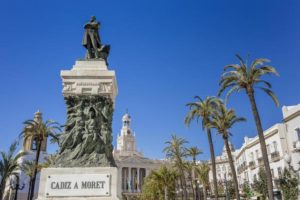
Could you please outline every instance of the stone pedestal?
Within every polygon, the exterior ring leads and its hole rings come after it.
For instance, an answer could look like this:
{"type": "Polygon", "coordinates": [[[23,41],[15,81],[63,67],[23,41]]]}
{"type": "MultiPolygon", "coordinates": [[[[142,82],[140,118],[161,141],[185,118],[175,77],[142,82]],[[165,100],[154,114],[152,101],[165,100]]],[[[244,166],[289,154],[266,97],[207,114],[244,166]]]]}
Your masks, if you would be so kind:
{"type": "Polygon", "coordinates": [[[65,97],[69,95],[99,95],[109,97],[114,101],[117,94],[117,84],[115,76],[115,71],[111,70],[108,70],[105,60],[77,60],[75,64],[71,70],[61,70],[61,76],[63,83],[63,94],[65,97]]]}
{"type": "Polygon", "coordinates": [[[60,139],[60,148],[54,166],[57,168],[42,169],[38,196],[38,200],[118,200],[121,196],[121,190],[117,184],[119,180],[118,173],[112,154],[112,117],[115,98],[117,94],[117,85],[114,71],[108,69],[105,60],[97,59],[99,60],[77,60],[75,64],[71,70],[61,70],[61,76],[64,87],[62,92],[66,102],[67,110],[67,120],[65,128],[65,132],[60,139]]]}
{"type": "Polygon", "coordinates": [[[119,180],[117,168],[113,167],[92,167],[90,168],[50,168],[42,169],[41,174],[39,190],[38,196],[38,200],[104,200],[119,200],[121,196],[121,190],[117,189],[119,180]]]}

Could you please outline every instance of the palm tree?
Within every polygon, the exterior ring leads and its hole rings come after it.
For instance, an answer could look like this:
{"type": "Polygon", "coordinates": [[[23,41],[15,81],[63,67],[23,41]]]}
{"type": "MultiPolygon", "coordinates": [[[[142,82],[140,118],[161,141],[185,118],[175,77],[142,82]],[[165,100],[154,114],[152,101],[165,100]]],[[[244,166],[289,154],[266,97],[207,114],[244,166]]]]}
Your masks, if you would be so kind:
{"type": "MultiPolygon", "coordinates": [[[[186,182],[190,184],[192,192],[192,198],[195,200],[196,198],[195,190],[194,185],[193,170],[194,172],[194,164],[191,162],[186,161],[185,163],[184,161],[184,166],[186,177],[186,182]]],[[[190,194],[189,190],[187,189],[188,194],[190,194]]],[[[188,184],[187,183],[187,188],[189,188],[188,184]]]]}
{"type": "Polygon", "coordinates": [[[194,146],[195,147],[190,147],[188,150],[189,157],[190,155],[192,158],[193,163],[195,166],[196,162],[196,158],[198,155],[203,153],[198,147],[194,146]]]}
{"type": "Polygon", "coordinates": [[[34,172],[30,188],[31,188],[30,195],[30,199],[32,200],[33,198],[35,186],[36,176],[37,174],[40,155],[41,149],[43,142],[47,141],[47,137],[56,138],[54,141],[58,141],[57,136],[57,132],[61,132],[61,129],[58,123],[52,120],[48,120],[44,122],[41,118],[36,118],[33,120],[28,120],[24,122],[25,126],[25,127],[21,134],[24,135],[24,139],[31,138],[32,138],[36,139],[37,145],[37,150],[35,160],[35,165],[34,172]]]}
{"type": "Polygon", "coordinates": [[[236,198],[238,200],[240,200],[240,196],[239,191],[237,177],[234,164],[230,146],[229,145],[229,137],[231,134],[229,130],[231,129],[234,124],[238,122],[245,121],[245,118],[239,117],[236,116],[234,110],[232,109],[226,109],[225,105],[224,104],[220,104],[217,111],[213,114],[210,122],[207,126],[211,128],[215,128],[222,136],[227,153],[232,174],[235,188],[236,198]]]}
{"type": "Polygon", "coordinates": [[[197,180],[195,178],[195,171],[194,169],[196,165],[196,158],[198,155],[203,153],[199,148],[195,146],[196,147],[191,147],[188,149],[188,153],[192,158],[193,163],[192,168],[192,183],[193,181],[192,185],[194,185],[192,189],[193,189],[194,200],[195,198],[196,200],[198,195],[199,196],[198,192],[199,188],[198,187],[197,180]]]}
{"type": "Polygon", "coordinates": [[[188,198],[185,176],[184,167],[185,167],[183,159],[188,156],[187,149],[183,146],[188,142],[184,139],[176,136],[177,135],[172,135],[172,137],[171,141],[168,141],[164,143],[168,145],[162,150],[166,153],[166,157],[170,159],[175,163],[175,166],[178,170],[180,177],[179,176],[180,180],[181,188],[183,192],[183,197],[185,200],[188,198]]]}
{"type": "Polygon", "coordinates": [[[175,184],[177,177],[178,176],[176,171],[168,169],[166,166],[162,166],[158,171],[153,171],[153,175],[152,173],[153,178],[158,185],[160,185],[160,187],[164,189],[164,200],[169,200],[171,192],[175,193],[175,184]]]}
{"type": "Polygon", "coordinates": [[[47,168],[54,165],[55,164],[56,154],[52,154],[44,158],[45,161],[43,162],[45,163],[39,164],[39,169],[46,168],[47,168]]]}
{"type": "Polygon", "coordinates": [[[188,127],[192,120],[196,119],[198,123],[199,119],[201,119],[202,123],[202,128],[206,130],[209,144],[210,148],[210,154],[212,166],[214,193],[217,200],[218,198],[218,190],[217,185],[216,168],[215,157],[214,148],[212,140],[211,132],[210,128],[205,127],[209,122],[211,116],[218,104],[220,104],[220,100],[218,98],[214,97],[208,97],[207,96],[205,100],[203,100],[199,97],[197,96],[194,98],[198,101],[190,103],[187,104],[190,110],[185,119],[185,123],[188,127]]]}
{"type": "Polygon", "coordinates": [[[29,177],[29,183],[28,187],[29,186],[28,190],[27,199],[28,200],[30,199],[31,189],[33,179],[34,175],[35,169],[36,166],[34,161],[25,161],[22,166],[22,168],[21,168],[24,173],[29,177]]]}
{"type": "Polygon", "coordinates": [[[241,64],[232,64],[224,67],[224,72],[221,77],[219,94],[221,94],[225,89],[230,88],[227,94],[226,99],[234,92],[238,92],[244,90],[249,98],[252,110],[256,125],[261,148],[265,169],[267,176],[268,192],[269,200],[273,200],[273,190],[272,177],[269,163],[263,130],[255,98],[254,94],[255,88],[261,89],[264,92],[269,95],[278,107],[279,105],[278,99],[271,89],[272,87],[270,83],[262,79],[262,75],[278,75],[278,74],[275,68],[265,64],[271,61],[265,58],[261,58],[255,59],[249,67],[246,62],[238,55],[237,56],[241,64]]]}
{"type": "Polygon", "coordinates": [[[1,157],[0,160],[0,178],[1,176],[0,185],[0,199],[2,199],[4,194],[6,183],[8,178],[12,175],[16,174],[18,169],[20,169],[20,165],[18,162],[19,159],[25,155],[25,153],[24,152],[20,152],[16,154],[15,154],[18,142],[13,142],[10,147],[8,152],[0,152],[1,157]]]}
{"type": "Polygon", "coordinates": [[[204,200],[208,199],[207,198],[207,189],[209,186],[209,174],[210,168],[208,164],[204,163],[196,167],[196,173],[200,182],[203,186],[203,188],[204,200]]]}

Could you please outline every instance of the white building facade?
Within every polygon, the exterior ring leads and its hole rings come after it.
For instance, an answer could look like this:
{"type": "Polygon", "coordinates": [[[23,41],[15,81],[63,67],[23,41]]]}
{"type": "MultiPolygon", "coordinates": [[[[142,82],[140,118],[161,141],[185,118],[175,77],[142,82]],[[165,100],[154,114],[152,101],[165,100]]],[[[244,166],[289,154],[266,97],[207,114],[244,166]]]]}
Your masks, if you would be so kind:
{"type": "MultiPolygon", "coordinates": [[[[274,183],[274,191],[279,190],[276,179],[277,181],[283,173],[284,168],[292,167],[295,171],[296,170],[300,178],[300,104],[293,106],[285,106],[282,108],[283,118],[282,122],[274,125],[268,129],[264,131],[264,134],[271,171],[274,183]]],[[[258,136],[253,138],[245,137],[241,148],[232,152],[235,164],[240,189],[242,189],[242,185],[246,182],[252,184],[256,178],[258,180],[258,173],[260,168],[263,167],[263,162],[261,150],[258,136]]],[[[217,179],[221,180],[227,179],[231,178],[228,175],[230,169],[226,153],[223,149],[222,156],[216,156],[217,179]]],[[[210,171],[210,179],[212,182],[212,174],[210,171]]]]}
{"type": "MultiPolygon", "coordinates": [[[[226,150],[226,149],[225,145],[222,150],[222,154],[220,156],[216,156],[215,158],[216,164],[216,174],[219,184],[225,184],[226,181],[232,179],[232,174],[226,150]]],[[[235,151],[233,146],[230,142],[230,147],[233,158],[235,161],[235,151]]],[[[213,182],[213,175],[211,170],[209,173],[209,179],[212,184],[213,182]]],[[[208,163],[211,164],[211,162],[208,163]]]]}
{"type": "Polygon", "coordinates": [[[120,177],[120,181],[118,186],[122,191],[123,199],[130,199],[140,193],[142,188],[142,185],[146,176],[153,170],[157,169],[164,163],[159,160],[152,160],[147,158],[142,155],[144,154],[136,150],[136,142],[135,135],[131,128],[131,116],[127,113],[122,117],[122,121],[123,125],[117,139],[117,146],[113,153],[114,158],[117,165],[118,171],[118,176],[120,177]]]}

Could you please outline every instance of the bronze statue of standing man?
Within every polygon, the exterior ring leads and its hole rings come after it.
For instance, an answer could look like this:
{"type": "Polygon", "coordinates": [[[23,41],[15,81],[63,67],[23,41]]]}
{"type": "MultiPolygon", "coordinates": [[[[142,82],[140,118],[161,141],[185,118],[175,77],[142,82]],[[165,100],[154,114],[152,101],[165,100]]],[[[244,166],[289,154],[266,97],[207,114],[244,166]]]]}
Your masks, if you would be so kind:
{"type": "Polygon", "coordinates": [[[87,53],[86,58],[88,59],[99,58],[99,53],[101,49],[101,42],[100,37],[98,31],[100,27],[100,23],[97,21],[95,16],[92,16],[89,22],[85,24],[84,28],[85,30],[83,38],[82,45],[87,49],[87,53]]]}
{"type": "Polygon", "coordinates": [[[103,59],[106,61],[109,54],[110,49],[110,45],[103,45],[101,42],[100,36],[98,31],[100,27],[100,22],[97,21],[95,16],[92,16],[89,22],[84,25],[85,32],[83,37],[82,44],[87,50],[86,57],[86,59],[103,59]]]}
{"type": "Polygon", "coordinates": [[[97,21],[95,16],[92,16],[89,22],[85,24],[84,28],[85,30],[83,38],[82,45],[87,49],[87,53],[86,58],[88,59],[99,58],[99,53],[101,46],[101,42],[100,37],[98,31],[100,27],[100,23],[97,21]]]}

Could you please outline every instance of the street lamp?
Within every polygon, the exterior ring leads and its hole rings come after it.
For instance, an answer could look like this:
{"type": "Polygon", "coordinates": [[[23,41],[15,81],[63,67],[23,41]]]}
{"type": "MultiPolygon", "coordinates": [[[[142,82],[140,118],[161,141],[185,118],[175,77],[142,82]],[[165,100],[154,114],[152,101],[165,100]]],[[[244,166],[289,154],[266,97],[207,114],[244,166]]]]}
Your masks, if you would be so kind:
{"type": "Polygon", "coordinates": [[[198,180],[196,180],[196,200],[200,200],[201,199],[200,194],[200,181],[198,180]]]}
{"type": "Polygon", "coordinates": [[[19,175],[15,174],[12,174],[16,177],[16,181],[14,181],[10,180],[10,188],[13,190],[15,190],[15,193],[14,200],[17,200],[18,190],[23,190],[25,186],[25,183],[22,183],[22,185],[20,185],[19,180],[19,175]]]}

